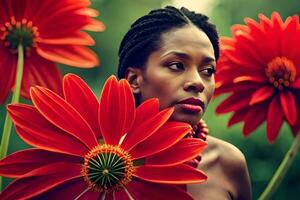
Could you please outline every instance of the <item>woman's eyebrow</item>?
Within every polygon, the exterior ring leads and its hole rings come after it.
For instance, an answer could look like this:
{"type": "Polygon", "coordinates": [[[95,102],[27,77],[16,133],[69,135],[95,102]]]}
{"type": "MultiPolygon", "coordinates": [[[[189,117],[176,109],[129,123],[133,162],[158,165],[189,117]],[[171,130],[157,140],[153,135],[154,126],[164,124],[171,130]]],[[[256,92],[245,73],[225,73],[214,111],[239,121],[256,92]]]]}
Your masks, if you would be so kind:
{"type": "Polygon", "coordinates": [[[162,53],[162,57],[164,57],[170,55],[174,55],[180,58],[185,59],[190,59],[191,57],[187,54],[182,52],[176,51],[169,51],[167,52],[163,54],[162,53]]]}
{"type": "MultiPolygon", "coordinates": [[[[183,52],[177,51],[169,51],[167,52],[163,54],[162,53],[162,57],[164,57],[170,55],[174,55],[179,57],[183,59],[189,59],[192,57],[188,54],[183,52]]],[[[204,56],[201,60],[201,62],[205,63],[216,62],[215,59],[215,58],[208,56],[204,56]]]]}
{"type": "Polygon", "coordinates": [[[202,59],[202,63],[209,63],[216,62],[216,60],[214,58],[210,57],[205,57],[202,59]]]}

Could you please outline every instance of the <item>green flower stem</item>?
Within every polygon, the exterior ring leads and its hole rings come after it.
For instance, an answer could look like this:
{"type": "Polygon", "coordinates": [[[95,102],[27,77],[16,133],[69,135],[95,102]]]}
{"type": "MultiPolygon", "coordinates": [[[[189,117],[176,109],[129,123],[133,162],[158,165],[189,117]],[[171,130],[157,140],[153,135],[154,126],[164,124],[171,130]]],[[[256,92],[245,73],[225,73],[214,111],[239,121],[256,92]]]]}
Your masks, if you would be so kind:
{"type": "Polygon", "coordinates": [[[264,191],[259,198],[259,200],[269,200],[273,194],[277,189],[283,179],[289,168],[293,162],[297,154],[300,144],[300,131],[298,131],[297,135],[292,144],[290,148],[286,154],[283,160],[264,191]]]}
{"type": "MultiPolygon", "coordinates": [[[[21,89],[21,85],[23,72],[24,62],[24,52],[22,44],[19,44],[18,47],[18,59],[16,76],[15,89],[15,91],[14,91],[11,103],[18,103],[19,101],[21,89]]],[[[8,147],[10,135],[12,127],[12,122],[9,117],[8,112],[7,112],[5,120],[4,126],[1,143],[0,154],[0,159],[4,158],[7,154],[8,147]]],[[[0,192],[2,188],[2,178],[0,175],[0,192]]]]}

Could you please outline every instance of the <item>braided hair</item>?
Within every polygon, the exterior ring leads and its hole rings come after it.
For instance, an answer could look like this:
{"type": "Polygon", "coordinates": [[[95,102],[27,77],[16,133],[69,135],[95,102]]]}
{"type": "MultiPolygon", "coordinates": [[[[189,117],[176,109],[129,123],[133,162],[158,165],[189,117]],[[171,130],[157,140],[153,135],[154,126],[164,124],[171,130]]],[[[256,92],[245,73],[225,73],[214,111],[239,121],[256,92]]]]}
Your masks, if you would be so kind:
{"type": "Polygon", "coordinates": [[[177,28],[182,27],[188,24],[193,24],[204,32],[208,37],[214,49],[214,53],[216,60],[219,58],[219,49],[218,34],[215,25],[211,24],[208,20],[207,16],[190,11],[185,8],[178,9],[170,6],[160,9],[153,10],[148,14],[136,20],[131,26],[129,30],[124,37],[120,45],[119,52],[119,59],[118,74],[119,78],[124,78],[126,71],[128,67],[133,67],[142,68],[147,60],[148,57],[151,53],[159,48],[160,38],[162,34],[168,31],[173,28],[177,28]]]}

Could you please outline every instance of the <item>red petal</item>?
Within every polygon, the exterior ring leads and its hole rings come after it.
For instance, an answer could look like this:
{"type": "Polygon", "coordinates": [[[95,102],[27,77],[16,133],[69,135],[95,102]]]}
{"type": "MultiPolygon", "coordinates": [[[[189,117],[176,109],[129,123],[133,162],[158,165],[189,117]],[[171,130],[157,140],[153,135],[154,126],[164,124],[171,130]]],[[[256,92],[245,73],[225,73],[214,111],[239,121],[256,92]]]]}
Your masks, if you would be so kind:
{"type": "MultiPolygon", "coordinates": [[[[83,194],[78,195],[76,198],[76,200],[78,199],[79,200],[96,200],[100,199],[101,193],[93,190],[94,189],[88,188],[86,190],[81,193],[83,194]]],[[[86,187],[88,186],[86,183],[86,187]]]]}
{"type": "Polygon", "coordinates": [[[40,44],[38,49],[37,47],[37,50],[38,54],[45,58],[50,60],[56,62],[76,67],[87,68],[95,67],[95,66],[99,65],[99,61],[96,54],[92,51],[86,47],[82,46],[70,45],[48,45],[40,44]]]}
{"type": "Polygon", "coordinates": [[[291,84],[291,87],[298,89],[300,89],[300,79],[299,77],[296,81],[291,84]]]}
{"type": "Polygon", "coordinates": [[[67,102],[59,96],[53,92],[45,88],[39,87],[31,88],[31,96],[33,103],[40,113],[50,122],[56,126],[73,135],[82,141],[86,144],[91,148],[95,147],[98,143],[96,139],[95,135],[90,127],[87,123],[73,107],[67,102]]]}
{"type": "Polygon", "coordinates": [[[38,22],[34,24],[39,28],[39,32],[41,36],[55,38],[59,38],[67,35],[67,34],[71,35],[75,32],[81,29],[83,29],[83,27],[89,23],[90,19],[89,17],[77,14],[78,10],[73,9],[72,11],[66,11],[65,7],[66,7],[70,6],[63,3],[57,8],[53,8],[52,12],[50,11],[47,16],[44,16],[40,15],[40,17],[44,20],[38,20],[38,22]],[[59,9],[58,13],[55,9],[59,9]],[[60,9],[65,9],[63,10],[60,9]]]}
{"type": "Polygon", "coordinates": [[[134,176],[143,180],[155,183],[174,184],[182,184],[201,183],[207,180],[207,176],[201,171],[193,167],[183,164],[174,166],[167,167],[163,167],[148,165],[142,166],[137,168],[135,174],[134,172],[134,176]]]}
{"type": "Polygon", "coordinates": [[[95,45],[95,42],[91,36],[84,32],[76,31],[77,32],[72,32],[72,35],[60,37],[50,38],[39,38],[39,42],[46,44],[63,45],[63,44],[80,45],[95,45]]]}
{"type": "Polygon", "coordinates": [[[120,95],[119,99],[120,111],[120,121],[123,122],[123,127],[121,132],[126,134],[131,127],[134,121],[135,117],[135,109],[136,111],[135,104],[135,100],[130,86],[127,80],[123,79],[120,82],[120,91],[119,95],[120,95]]]}
{"type": "MultiPolygon", "coordinates": [[[[115,198],[113,193],[106,193],[105,196],[105,200],[114,200],[117,198],[115,198]]],[[[121,200],[125,200],[127,199],[123,199],[121,200]]],[[[88,198],[87,200],[89,200],[88,198]]],[[[98,197],[98,199],[99,199],[99,198],[98,197]]]]}
{"type": "Polygon", "coordinates": [[[234,39],[229,37],[224,36],[220,38],[220,43],[222,50],[224,49],[226,50],[227,48],[231,48],[231,45],[232,47],[235,43],[235,40],[234,39]]]}
{"type": "Polygon", "coordinates": [[[251,92],[248,90],[249,91],[238,92],[240,93],[235,93],[230,96],[226,99],[216,108],[216,112],[219,113],[225,113],[235,111],[243,108],[249,105],[250,100],[251,96],[251,92]]]}
{"type": "Polygon", "coordinates": [[[282,32],[284,24],[284,23],[281,18],[280,14],[277,12],[273,12],[271,16],[271,18],[273,22],[274,28],[275,26],[278,30],[278,32],[282,32]]]}
{"type": "Polygon", "coordinates": [[[274,92],[274,88],[269,86],[265,86],[260,88],[252,94],[252,97],[250,101],[250,105],[252,105],[258,103],[267,99],[271,97],[274,92]]]}
{"type": "Polygon", "coordinates": [[[121,145],[125,150],[129,151],[136,145],[145,140],[153,134],[164,124],[165,124],[172,114],[174,110],[174,108],[167,108],[157,114],[153,117],[145,121],[138,126],[137,127],[133,127],[127,134],[124,140],[121,145]]]}
{"type": "Polygon", "coordinates": [[[56,164],[51,164],[37,169],[30,172],[24,175],[23,177],[16,180],[9,185],[0,195],[0,199],[28,199],[35,196],[47,191],[50,189],[55,187],[71,179],[82,176],[81,174],[82,164],[60,163],[54,163],[56,164]]]}
{"type": "Polygon", "coordinates": [[[297,106],[296,104],[294,95],[290,91],[280,92],[280,101],[282,109],[287,120],[290,125],[294,125],[296,123],[297,115],[297,106]]]}
{"type": "Polygon", "coordinates": [[[90,126],[93,130],[97,138],[101,137],[101,133],[100,128],[98,122],[98,117],[99,103],[97,99],[97,98],[93,92],[83,80],[79,77],[73,74],[69,74],[64,76],[63,84],[64,94],[66,101],[72,105],[81,115],[90,126]]]}
{"type": "Polygon", "coordinates": [[[102,134],[106,143],[113,144],[118,144],[122,135],[126,133],[131,126],[133,122],[135,115],[135,109],[134,98],[131,91],[129,84],[125,81],[120,81],[120,85],[119,85],[115,76],[111,76],[106,82],[103,89],[101,96],[100,102],[99,117],[99,122],[102,134]]]}
{"type": "Polygon", "coordinates": [[[164,200],[168,199],[173,200],[192,200],[193,198],[187,193],[173,185],[155,184],[138,181],[131,181],[126,187],[129,192],[135,198],[133,199],[154,200],[164,200]]]}
{"type": "Polygon", "coordinates": [[[99,123],[101,130],[105,143],[114,144],[118,144],[120,139],[122,135],[121,131],[122,127],[116,125],[119,125],[119,119],[118,121],[120,107],[119,109],[119,86],[117,80],[115,76],[110,76],[104,84],[100,99],[100,108],[98,113],[98,117],[99,123]]]}
{"type": "Polygon", "coordinates": [[[232,33],[235,37],[236,40],[236,37],[242,35],[244,36],[248,34],[249,33],[249,29],[246,25],[236,24],[232,26],[231,27],[231,31],[232,33]]]}
{"type": "Polygon", "coordinates": [[[46,150],[64,153],[81,156],[89,151],[88,147],[84,144],[80,140],[66,132],[63,131],[50,123],[33,107],[28,105],[17,104],[19,105],[8,105],[8,111],[13,122],[15,123],[17,132],[22,139],[29,144],[36,147],[46,150]]]}
{"type": "Polygon", "coordinates": [[[293,136],[296,137],[298,133],[299,135],[300,133],[299,134],[300,127],[300,115],[298,115],[298,118],[294,126],[291,126],[293,136]]]}
{"type": "Polygon", "coordinates": [[[22,87],[21,94],[23,97],[30,98],[29,91],[30,87],[38,85],[39,86],[45,87],[55,92],[60,95],[62,95],[62,81],[61,74],[57,67],[54,63],[43,58],[33,52],[30,52],[34,55],[32,55],[27,59],[25,59],[25,62],[22,83],[22,87]]]}
{"type": "MultiPolygon", "coordinates": [[[[233,83],[238,84],[236,83],[242,84],[246,82],[247,83],[251,82],[251,84],[264,84],[268,81],[267,80],[265,76],[265,70],[263,69],[257,69],[253,70],[253,68],[251,68],[235,64],[236,63],[228,63],[224,61],[223,62],[219,62],[217,67],[219,68],[216,74],[216,81],[218,82],[233,83]]],[[[247,86],[247,84],[244,85],[247,86]]],[[[248,86],[249,88],[249,83],[248,86]]]]}
{"type": "Polygon", "coordinates": [[[267,138],[269,142],[269,143],[273,143],[277,137],[281,127],[283,120],[283,114],[278,96],[276,96],[272,101],[269,106],[267,116],[267,138]]]}
{"type": "Polygon", "coordinates": [[[117,190],[114,194],[115,200],[120,200],[118,199],[123,200],[131,200],[128,196],[128,194],[122,189],[117,190]]]}
{"type": "Polygon", "coordinates": [[[0,67],[0,72],[1,76],[0,81],[0,105],[4,103],[10,91],[14,84],[15,77],[16,71],[16,58],[15,58],[12,56],[10,54],[7,49],[0,44],[0,54],[1,58],[0,67]]]}
{"type": "Polygon", "coordinates": [[[248,82],[262,83],[266,82],[266,78],[261,76],[240,76],[236,78],[233,81],[233,83],[238,83],[248,81],[246,82],[250,81],[248,82]]]}
{"type": "MultiPolygon", "coordinates": [[[[250,28],[252,37],[255,41],[257,40],[264,41],[268,41],[269,39],[268,35],[265,33],[262,26],[254,20],[250,18],[246,18],[245,21],[249,28],[250,28]]],[[[268,46],[269,45],[264,42],[256,42],[255,45],[256,45],[256,49],[260,55],[264,60],[268,60],[274,56],[271,51],[265,51],[265,50],[268,46]]]]}
{"type": "Polygon", "coordinates": [[[136,127],[140,125],[142,123],[148,119],[149,119],[155,116],[159,111],[159,102],[157,98],[152,98],[145,101],[138,106],[136,110],[136,115],[135,120],[132,126],[132,127],[136,127]]]}
{"type": "Polygon", "coordinates": [[[256,90],[256,88],[261,87],[261,84],[253,83],[250,84],[246,82],[237,83],[233,83],[229,82],[231,83],[219,83],[221,84],[215,83],[219,85],[218,88],[216,85],[216,90],[215,91],[214,96],[217,96],[223,93],[226,93],[231,92],[236,93],[241,91],[250,90],[256,90]]]}
{"type": "Polygon", "coordinates": [[[89,24],[84,27],[83,29],[86,30],[91,31],[95,31],[99,32],[104,31],[106,27],[105,26],[102,22],[97,20],[91,19],[89,24]]]}
{"type": "Polygon", "coordinates": [[[263,33],[269,37],[264,36],[266,37],[260,39],[265,42],[260,42],[260,43],[264,43],[264,46],[268,48],[268,52],[270,57],[269,58],[275,57],[278,55],[280,55],[280,51],[281,49],[279,45],[279,39],[274,39],[276,38],[280,38],[280,36],[276,31],[273,26],[273,22],[265,16],[263,14],[259,14],[260,24],[261,22],[263,33]]]}
{"type": "Polygon", "coordinates": [[[66,181],[63,183],[39,195],[29,199],[33,200],[51,200],[59,198],[57,197],[64,199],[75,199],[81,196],[87,192],[87,183],[80,177],[81,178],[76,178],[66,181]]]}
{"type": "Polygon", "coordinates": [[[192,138],[187,138],[181,140],[177,143],[171,147],[165,150],[151,156],[147,158],[145,164],[149,165],[153,165],[168,166],[177,165],[193,159],[198,156],[201,155],[204,150],[207,146],[207,143],[200,139],[192,138]]]}
{"type": "Polygon", "coordinates": [[[168,122],[165,124],[158,130],[148,138],[134,147],[130,152],[131,155],[133,159],[137,159],[139,158],[148,156],[161,151],[173,145],[183,138],[187,133],[191,131],[192,128],[189,124],[177,122],[168,122]]]}
{"type": "Polygon", "coordinates": [[[267,115],[267,110],[269,102],[265,102],[263,103],[257,104],[251,107],[247,113],[244,119],[245,123],[244,124],[243,131],[243,135],[246,137],[252,132],[266,119],[267,115]]]}
{"type": "Polygon", "coordinates": [[[65,162],[80,163],[82,162],[82,158],[72,156],[64,154],[56,153],[42,150],[38,149],[28,149],[20,151],[19,151],[12,154],[6,157],[0,161],[0,175],[3,176],[12,178],[16,178],[21,176],[31,171],[48,164],[60,162],[65,162]]]}
{"type": "Polygon", "coordinates": [[[231,49],[227,48],[227,49],[222,51],[222,55],[226,57],[229,61],[230,62],[236,65],[241,66],[241,67],[250,69],[259,70],[260,67],[261,69],[261,65],[257,62],[255,62],[246,56],[245,52],[241,52],[240,50],[236,48],[236,46],[240,46],[239,42],[238,44],[236,43],[231,49]]]}
{"type": "MultiPolygon", "coordinates": [[[[288,58],[292,58],[293,61],[294,59],[293,54],[298,51],[297,46],[298,45],[290,45],[293,44],[298,44],[299,42],[299,38],[297,33],[298,29],[299,19],[297,15],[295,15],[287,18],[285,23],[286,27],[284,28],[283,33],[284,37],[282,37],[282,55],[284,55],[288,58]]],[[[297,53],[296,53],[297,55],[299,54],[297,53]]]]}
{"type": "Polygon", "coordinates": [[[232,125],[240,122],[243,121],[246,115],[250,109],[251,107],[249,106],[247,107],[246,107],[242,109],[235,111],[233,115],[230,118],[227,125],[228,127],[232,126],[232,125]]]}
{"type": "MultiPolygon", "coordinates": [[[[237,33],[239,34],[235,35],[236,42],[239,44],[236,44],[240,47],[237,50],[242,58],[240,59],[252,60],[250,61],[256,64],[257,64],[256,68],[260,68],[261,65],[262,67],[265,63],[264,59],[262,58],[260,53],[257,50],[255,44],[255,40],[252,39],[248,32],[246,33],[241,33],[240,27],[237,31],[237,33]]],[[[247,25],[246,27],[248,28],[247,25]]],[[[236,24],[235,26],[237,26],[236,24]]]]}
{"type": "Polygon", "coordinates": [[[90,8],[83,8],[85,9],[81,9],[80,12],[81,13],[84,15],[90,16],[91,17],[95,17],[99,16],[99,12],[97,10],[90,8]]]}

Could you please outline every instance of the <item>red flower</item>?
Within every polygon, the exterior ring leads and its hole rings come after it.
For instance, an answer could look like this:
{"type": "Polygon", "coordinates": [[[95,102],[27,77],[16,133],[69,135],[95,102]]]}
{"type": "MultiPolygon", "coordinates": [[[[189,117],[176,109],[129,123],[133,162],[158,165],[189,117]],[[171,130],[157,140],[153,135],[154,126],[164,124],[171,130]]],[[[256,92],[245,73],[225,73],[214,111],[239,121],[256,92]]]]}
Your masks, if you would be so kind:
{"type": "Polygon", "coordinates": [[[9,156],[0,161],[0,175],[17,179],[8,186],[0,195],[0,199],[26,199],[31,198],[46,199],[97,199],[104,194],[106,199],[129,199],[129,194],[136,199],[193,199],[185,192],[174,184],[201,183],[208,177],[200,171],[183,163],[199,155],[206,148],[206,143],[200,139],[190,138],[181,139],[192,129],[188,124],[180,122],[166,122],[173,113],[173,108],[168,108],[159,112],[159,104],[157,99],[150,99],[135,109],[134,97],[127,81],[122,80],[118,83],[114,76],[110,77],[104,87],[99,104],[90,88],[78,77],[74,75],[66,75],[63,84],[64,98],[45,88],[35,87],[31,89],[31,96],[34,106],[20,104],[7,106],[9,113],[20,137],[26,142],[37,148],[20,151],[9,156]]]}
{"type": "Polygon", "coordinates": [[[267,138],[269,142],[273,142],[277,137],[284,120],[292,127],[294,135],[300,127],[300,104],[300,49],[297,47],[300,42],[300,29],[298,16],[288,17],[284,23],[279,14],[275,11],[269,19],[261,14],[259,15],[260,23],[248,18],[244,19],[247,25],[233,25],[232,30],[233,38],[223,38],[221,41],[221,58],[218,66],[219,68],[216,77],[216,95],[224,93],[231,93],[231,95],[217,107],[216,112],[219,113],[235,112],[228,123],[229,126],[244,120],[243,135],[247,136],[252,132],[266,119],[267,125],[267,138]]]}
{"type": "Polygon", "coordinates": [[[34,85],[38,85],[47,87],[57,92],[61,92],[61,75],[54,62],[60,63],[77,67],[88,68],[93,67],[98,65],[98,59],[95,53],[84,45],[92,46],[96,42],[86,33],[81,30],[101,31],[105,28],[102,23],[91,18],[93,16],[97,16],[97,12],[89,8],[90,1],[86,0],[61,0],[57,1],[49,0],[2,0],[0,8],[0,72],[1,76],[0,83],[0,104],[4,103],[9,92],[14,87],[17,61],[17,48],[20,43],[23,45],[25,56],[24,69],[21,90],[21,95],[29,99],[29,88],[34,85]]]}

